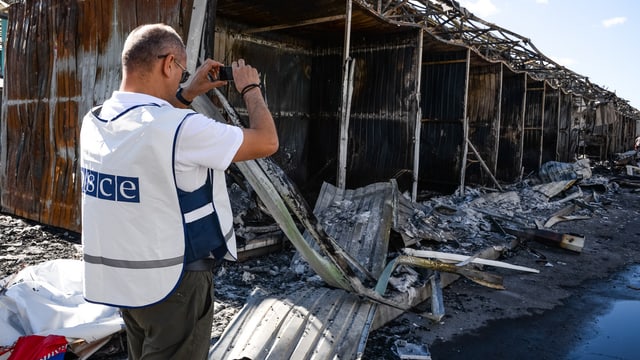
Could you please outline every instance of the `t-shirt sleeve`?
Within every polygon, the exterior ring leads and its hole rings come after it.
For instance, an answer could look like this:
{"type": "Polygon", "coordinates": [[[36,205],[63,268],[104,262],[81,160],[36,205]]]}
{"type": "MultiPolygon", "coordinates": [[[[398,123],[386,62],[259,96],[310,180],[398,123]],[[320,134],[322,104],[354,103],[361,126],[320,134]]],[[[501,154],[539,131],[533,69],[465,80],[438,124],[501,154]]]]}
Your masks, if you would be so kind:
{"type": "Polygon", "coordinates": [[[176,146],[176,167],[187,167],[199,166],[219,170],[225,170],[230,165],[232,160],[242,143],[243,139],[243,131],[238,127],[218,122],[200,114],[196,114],[187,118],[182,125],[178,135],[176,146]]]}

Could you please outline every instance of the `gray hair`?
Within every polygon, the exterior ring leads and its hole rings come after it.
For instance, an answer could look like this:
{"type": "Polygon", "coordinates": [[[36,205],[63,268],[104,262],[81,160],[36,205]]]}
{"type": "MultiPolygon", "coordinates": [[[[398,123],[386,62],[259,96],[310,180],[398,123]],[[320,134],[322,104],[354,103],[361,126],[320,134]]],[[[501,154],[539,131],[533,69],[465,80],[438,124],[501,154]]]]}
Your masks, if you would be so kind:
{"type": "Polygon", "coordinates": [[[136,28],[129,34],[125,42],[122,53],[122,64],[124,69],[129,70],[137,70],[148,69],[150,64],[161,56],[171,53],[178,55],[183,54],[185,50],[185,46],[181,37],[173,28],[165,24],[145,24],[136,28]]]}

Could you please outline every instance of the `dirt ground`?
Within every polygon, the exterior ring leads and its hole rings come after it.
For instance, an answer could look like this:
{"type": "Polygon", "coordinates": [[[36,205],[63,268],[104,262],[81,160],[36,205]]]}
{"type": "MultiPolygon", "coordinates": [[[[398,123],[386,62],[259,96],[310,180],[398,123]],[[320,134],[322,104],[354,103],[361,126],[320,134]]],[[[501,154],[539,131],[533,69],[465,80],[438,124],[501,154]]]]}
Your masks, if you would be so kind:
{"type": "MultiPolygon", "coordinates": [[[[585,237],[585,246],[581,254],[533,242],[526,242],[508,253],[508,258],[499,259],[510,263],[540,269],[538,274],[492,268],[488,270],[503,277],[505,290],[496,290],[484,287],[462,278],[445,288],[443,292],[446,315],[439,323],[435,323],[418,312],[407,313],[370,334],[363,359],[399,359],[393,345],[400,341],[415,344],[425,344],[430,348],[434,359],[450,358],[451,352],[464,353],[464,348],[451,349],[443,345],[464,335],[481,334],[485,326],[495,320],[506,319],[535,318],[562,306],[570,296],[581,293],[590,281],[606,278],[632,264],[640,264],[640,193],[635,185],[618,179],[618,173],[606,173],[613,185],[599,195],[590,219],[563,222],[554,226],[555,231],[581,234],[585,237]]],[[[216,273],[216,300],[214,325],[211,342],[215,342],[235,314],[241,309],[252,290],[258,287],[274,293],[291,291],[308,283],[322,281],[316,276],[300,271],[291,262],[296,251],[288,245],[279,251],[237,263],[224,263],[216,273]]],[[[5,278],[26,266],[57,258],[81,258],[79,234],[49,227],[5,214],[0,214],[0,279],[5,278]]],[[[91,358],[124,359],[121,338],[115,340],[91,358]]],[[[539,339],[549,348],[560,347],[551,336],[539,339]]],[[[537,329],[535,321],[528,321],[532,333],[548,333],[549,329],[537,329]]],[[[500,338],[488,340],[494,346],[501,346],[500,338]]],[[[478,358],[469,353],[466,358],[478,358]]]]}

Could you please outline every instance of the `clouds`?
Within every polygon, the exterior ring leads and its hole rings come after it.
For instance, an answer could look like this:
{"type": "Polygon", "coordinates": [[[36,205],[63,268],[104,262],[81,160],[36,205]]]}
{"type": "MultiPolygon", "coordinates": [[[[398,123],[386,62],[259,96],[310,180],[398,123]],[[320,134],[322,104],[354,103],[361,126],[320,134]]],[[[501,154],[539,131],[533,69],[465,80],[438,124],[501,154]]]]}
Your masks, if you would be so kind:
{"type": "Polygon", "coordinates": [[[618,25],[624,24],[626,22],[627,18],[625,17],[614,17],[612,18],[606,19],[601,22],[604,27],[607,28],[612,27],[618,25]]]}

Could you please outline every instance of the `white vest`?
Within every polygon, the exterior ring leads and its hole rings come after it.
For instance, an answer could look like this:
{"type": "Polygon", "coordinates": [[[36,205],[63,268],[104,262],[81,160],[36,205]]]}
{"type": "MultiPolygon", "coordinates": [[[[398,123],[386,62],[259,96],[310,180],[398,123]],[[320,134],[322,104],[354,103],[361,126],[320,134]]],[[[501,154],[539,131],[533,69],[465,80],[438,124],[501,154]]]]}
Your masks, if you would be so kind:
{"type": "MultiPolygon", "coordinates": [[[[81,130],[82,204],[82,233],[85,269],[84,295],[87,301],[122,307],[140,307],[156,303],[167,297],[178,286],[184,266],[185,242],[185,224],[208,214],[181,214],[174,172],[174,157],[176,138],[181,124],[193,111],[149,104],[130,109],[114,119],[104,120],[94,115],[95,109],[85,116],[81,130]]],[[[214,171],[213,191],[214,205],[229,252],[225,258],[233,259],[237,258],[231,210],[223,171],[214,171]]]]}

